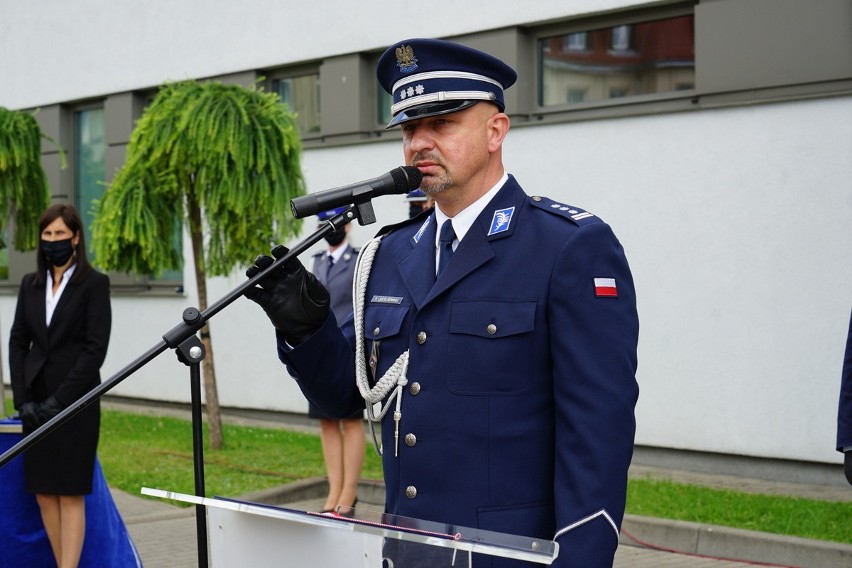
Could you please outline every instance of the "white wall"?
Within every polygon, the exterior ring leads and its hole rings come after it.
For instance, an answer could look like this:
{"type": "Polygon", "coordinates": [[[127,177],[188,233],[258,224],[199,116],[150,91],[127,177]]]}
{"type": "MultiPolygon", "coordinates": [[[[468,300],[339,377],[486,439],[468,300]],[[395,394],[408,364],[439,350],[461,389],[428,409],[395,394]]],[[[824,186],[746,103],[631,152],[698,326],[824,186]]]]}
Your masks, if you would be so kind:
{"type": "Polygon", "coordinates": [[[514,130],[509,136],[506,162],[529,192],[541,192],[591,210],[611,224],[624,245],[636,279],[640,316],[638,443],[741,454],[837,462],[834,446],[840,374],[852,300],[852,129],[852,98],[844,98],[514,130]]]}
{"type": "MultiPolygon", "coordinates": [[[[625,247],[638,285],[640,322],[638,444],[837,463],[834,441],[842,353],[852,300],[852,184],[852,96],[814,100],[547,126],[518,126],[508,135],[505,164],[530,194],[540,193],[586,208],[611,223],[625,247]]],[[[377,46],[411,35],[442,35],[637,3],[606,1],[532,3],[519,11],[515,2],[499,1],[485,11],[454,2],[459,17],[414,22],[396,3],[372,0],[370,10],[347,12],[346,19],[312,19],[303,3],[257,2],[253,12],[221,2],[111,2],[107,14],[93,18],[95,0],[76,2],[0,2],[0,105],[15,108],[144,86],[181,74],[201,76],[377,46]],[[86,53],[91,63],[81,71],[65,52],[86,53]],[[93,32],[73,39],[66,34],[69,21],[93,32]],[[293,16],[269,16],[285,4],[293,16]],[[128,44],[106,53],[124,33],[128,44]],[[188,10],[219,3],[218,10],[188,10]]],[[[214,318],[212,330],[222,405],[302,411],[307,405],[275,357],[273,335],[261,310],[243,298],[214,318]]],[[[158,342],[162,334],[179,322],[183,308],[197,305],[191,271],[187,269],[187,297],[134,299],[114,297],[114,333],[103,375],[107,377],[158,342]]],[[[305,151],[302,164],[308,185],[314,191],[376,176],[403,163],[397,141],[347,147],[305,151]]],[[[117,387],[114,393],[166,400],[189,401],[188,371],[169,351],[117,387]]],[[[360,245],[382,225],[403,219],[408,208],[399,195],[376,199],[377,224],[353,230],[353,240],[360,245]]],[[[0,296],[0,343],[5,347],[14,310],[14,296],[0,296]]],[[[215,300],[242,281],[242,273],[212,281],[208,295],[215,300]]],[[[329,2],[350,11],[350,3],[329,2]]]]}
{"type": "Polygon", "coordinates": [[[344,0],[297,1],[293,0],[91,0],[3,0],[0,9],[0,106],[16,109],[86,98],[92,95],[128,91],[177,80],[220,75],[384,47],[403,38],[427,36],[439,37],[600,11],[643,3],[639,0],[566,0],[519,3],[514,0],[491,0],[485,10],[480,3],[434,0],[426,6],[389,0],[371,0],[355,3],[344,0]],[[432,17],[440,12],[452,16],[432,17]]]}

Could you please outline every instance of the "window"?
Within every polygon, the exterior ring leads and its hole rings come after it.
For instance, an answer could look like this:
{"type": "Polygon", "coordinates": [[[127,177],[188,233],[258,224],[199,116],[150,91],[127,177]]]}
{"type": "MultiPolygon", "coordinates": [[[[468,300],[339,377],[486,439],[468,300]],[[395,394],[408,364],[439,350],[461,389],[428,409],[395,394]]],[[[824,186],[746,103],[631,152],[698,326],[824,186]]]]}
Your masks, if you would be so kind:
{"type": "Polygon", "coordinates": [[[105,137],[104,108],[91,108],[74,112],[73,149],[74,183],[75,205],[82,217],[87,247],[87,254],[91,262],[96,263],[90,228],[93,219],[92,210],[92,202],[102,197],[104,191],[106,143],[105,137]]]}
{"type": "MultiPolygon", "coordinates": [[[[151,93],[146,96],[140,95],[123,99],[119,102],[108,98],[102,103],[67,108],[71,129],[69,133],[69,158],[70,172],[61,194],[55,197],[71,200],[79,211],[83,222],[89,260],[97,267],[98,261],[94,251],[94,241],[91,228],[94,219],[93,202],[102,198],[106,188],[107,171],[120,167],[114,154],[110,158],[106,127],[109,122],[113,124],[112,136],[122,143],[130,138],[132,125],[141,115],[143,107],[151,103],[155,94],[151,93]],[[126,124],[127,128],[122,137],[116,134],[115,124],[126,124]]],[[[183,280],[183,269],[166,270],[160,276],[109,272],[112,288],[124,292],[148,292],[172,294],[181,288],[183,280]]],[[[174,244],[179,252],[182,248],[182,238],[178,230],[174,244]]],[[[174,222],[179,227],[180,219],[176,218],[174,222]]]]}
{"type": "Polygon", "coordinates": [[[693,15],[685,15],[676,17],[565,34],[540,38],[538,45],[539,78],[538,101],[540,106],[549,107],[643,95],[665,93],[694,88],[694,70],[695,64],[693,15]]]}
{"type": "Polygon", "coordinates": [[[310,74],[272,79],[271,88],[297,117],[297,123],[302,136],[320,133],[321,127],[319,73],[310,74]]]}
{"type": "Polygon", "coordinates": [[[632,26],[626,25],[622,25],[611,28],[611,45],[610,47],[612,51],[618,51],[622,52],[631,50],[632,26]]]}
{"type": "MultiPolygon", "coordinates": [[[[164,270],[159,276],[151,275],[136,275],[134,282],[135,285],[143,285],[148,289],[161,288],[165,290],[172,290],[178,293],[182,293],[184,276],[183,271],[187,264],[180,268],[164,270]]],[[[182,219],[177,215],[173,221],[175,230],[172,240],[172,244],[180,257],[184,257],[182,233],[180,229],[182,225],[182,219]]],[[[141,103],[137,116],[135,112],[133,118],[135,123],[144,111],[153,101],[156,95],[156,92],[148,92],[143,94],[139,94],[137,98],[141,103]]],[[[111,275],[114,281],[122,282],[121,281],[111,275]]],[[[192,265],[189,265],[191,270],[192,265]]]]}
{"type": "Polygon", "coordinates": [[[582,102],[586,100],[586,89],[569,89],[567,95],[566,101],[572,103],[578,103],[582,102]]]}
{"type": "Polygon", "coordinates": [[[564,44],[565,51],[585,51],[587,48],[587,32],[579,32],[577,33],[571,33],[564,36],[564,44]]]}
{"type": "Polygon", "coordinates": [[[377,86],[378,95],[377,110],[378,122],[383,127],[387,125],[392,119],[391,108],[393,100],[391,94],[387,93],[383,88],[377,86]]]}

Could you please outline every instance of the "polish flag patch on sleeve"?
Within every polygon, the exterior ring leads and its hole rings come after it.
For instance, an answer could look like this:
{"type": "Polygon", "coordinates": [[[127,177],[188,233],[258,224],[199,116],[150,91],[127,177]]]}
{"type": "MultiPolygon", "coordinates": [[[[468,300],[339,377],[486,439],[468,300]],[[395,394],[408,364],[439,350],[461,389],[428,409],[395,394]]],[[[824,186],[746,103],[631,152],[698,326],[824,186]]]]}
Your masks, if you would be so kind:
{"type": "Polygon", "coordinates": [[[594,278],[595,297],[618,297],[618,291],[616,286],[616,282],[614,278],[594,278]]]}

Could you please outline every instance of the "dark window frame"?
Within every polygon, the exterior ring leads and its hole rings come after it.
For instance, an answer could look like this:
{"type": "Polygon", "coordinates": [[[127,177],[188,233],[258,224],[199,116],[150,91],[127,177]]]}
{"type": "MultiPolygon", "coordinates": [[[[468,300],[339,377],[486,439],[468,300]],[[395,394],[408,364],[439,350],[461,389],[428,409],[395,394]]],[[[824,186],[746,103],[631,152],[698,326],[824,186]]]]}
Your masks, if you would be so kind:
{"type": "MultiPolygon", "coordinates": [[[[311,76],[316,76],[316,90],[314,94],[316,109],[316,128],[305,132],[299,123],[299,135],[303,142],[321,140],[324,134],[322,110],[321,105],[321,97],[323,77],[320,72],[320,63],[309,63],[275,68],[267,71],[262,74],[264,78],[263,86],[266,91],[275,93],[279,91],[275,88],[277,82],[284,80],[291,80],[311,76]]],[[[292,112],[296,113],[301,116],[297,121],[304,120],[305,113],[301,113],[299,108],[288,108],[292,112]]]]}

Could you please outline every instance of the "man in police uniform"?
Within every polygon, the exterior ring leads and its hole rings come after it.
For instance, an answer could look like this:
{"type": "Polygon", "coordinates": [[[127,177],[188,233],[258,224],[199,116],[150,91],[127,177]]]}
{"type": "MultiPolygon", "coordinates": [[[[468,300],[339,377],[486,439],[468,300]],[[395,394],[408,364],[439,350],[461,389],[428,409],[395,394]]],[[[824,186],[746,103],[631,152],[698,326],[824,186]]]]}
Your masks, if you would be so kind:
{"type": "MultiPolygon", "coordinates": [[[[623,249],[608,225],[587,211],[526,193],[502,165],[502,145],[509,128],[502,92],[517,79],[513,69],[490,55],[446,41],[411,39],[390,47],[378,61],[378,81],[393,97],[391,128],[401,126],[405,161],[423,173],[422,189],[436,201],[435,213],[382,229],[364,294],[365,309],[341,329],[327,309],[327,296],[295,259],[246,294],[265,309],[277,331],[279,355],[308,397],[327,411],[342,412],[363,405],[361,384],[353,385],[353,352],[367,351],[373,378],[385,377],[399,367],[405,370],[394,384],[400,413],[388,412],[382,422],[383,460],[387,511],[391,514],[557,541],[561,550],[553,565],[562,568],[611,567],[624,510],[628,467],[632,457],[638,387],[635,379],[638,324],[634,286],[623,249]]],[[[522,562],[476,555],[474,567],[518,567],[522,562]]],[[[262,255],[248,271],[250,277],[273,261],[262,255]]]]}

